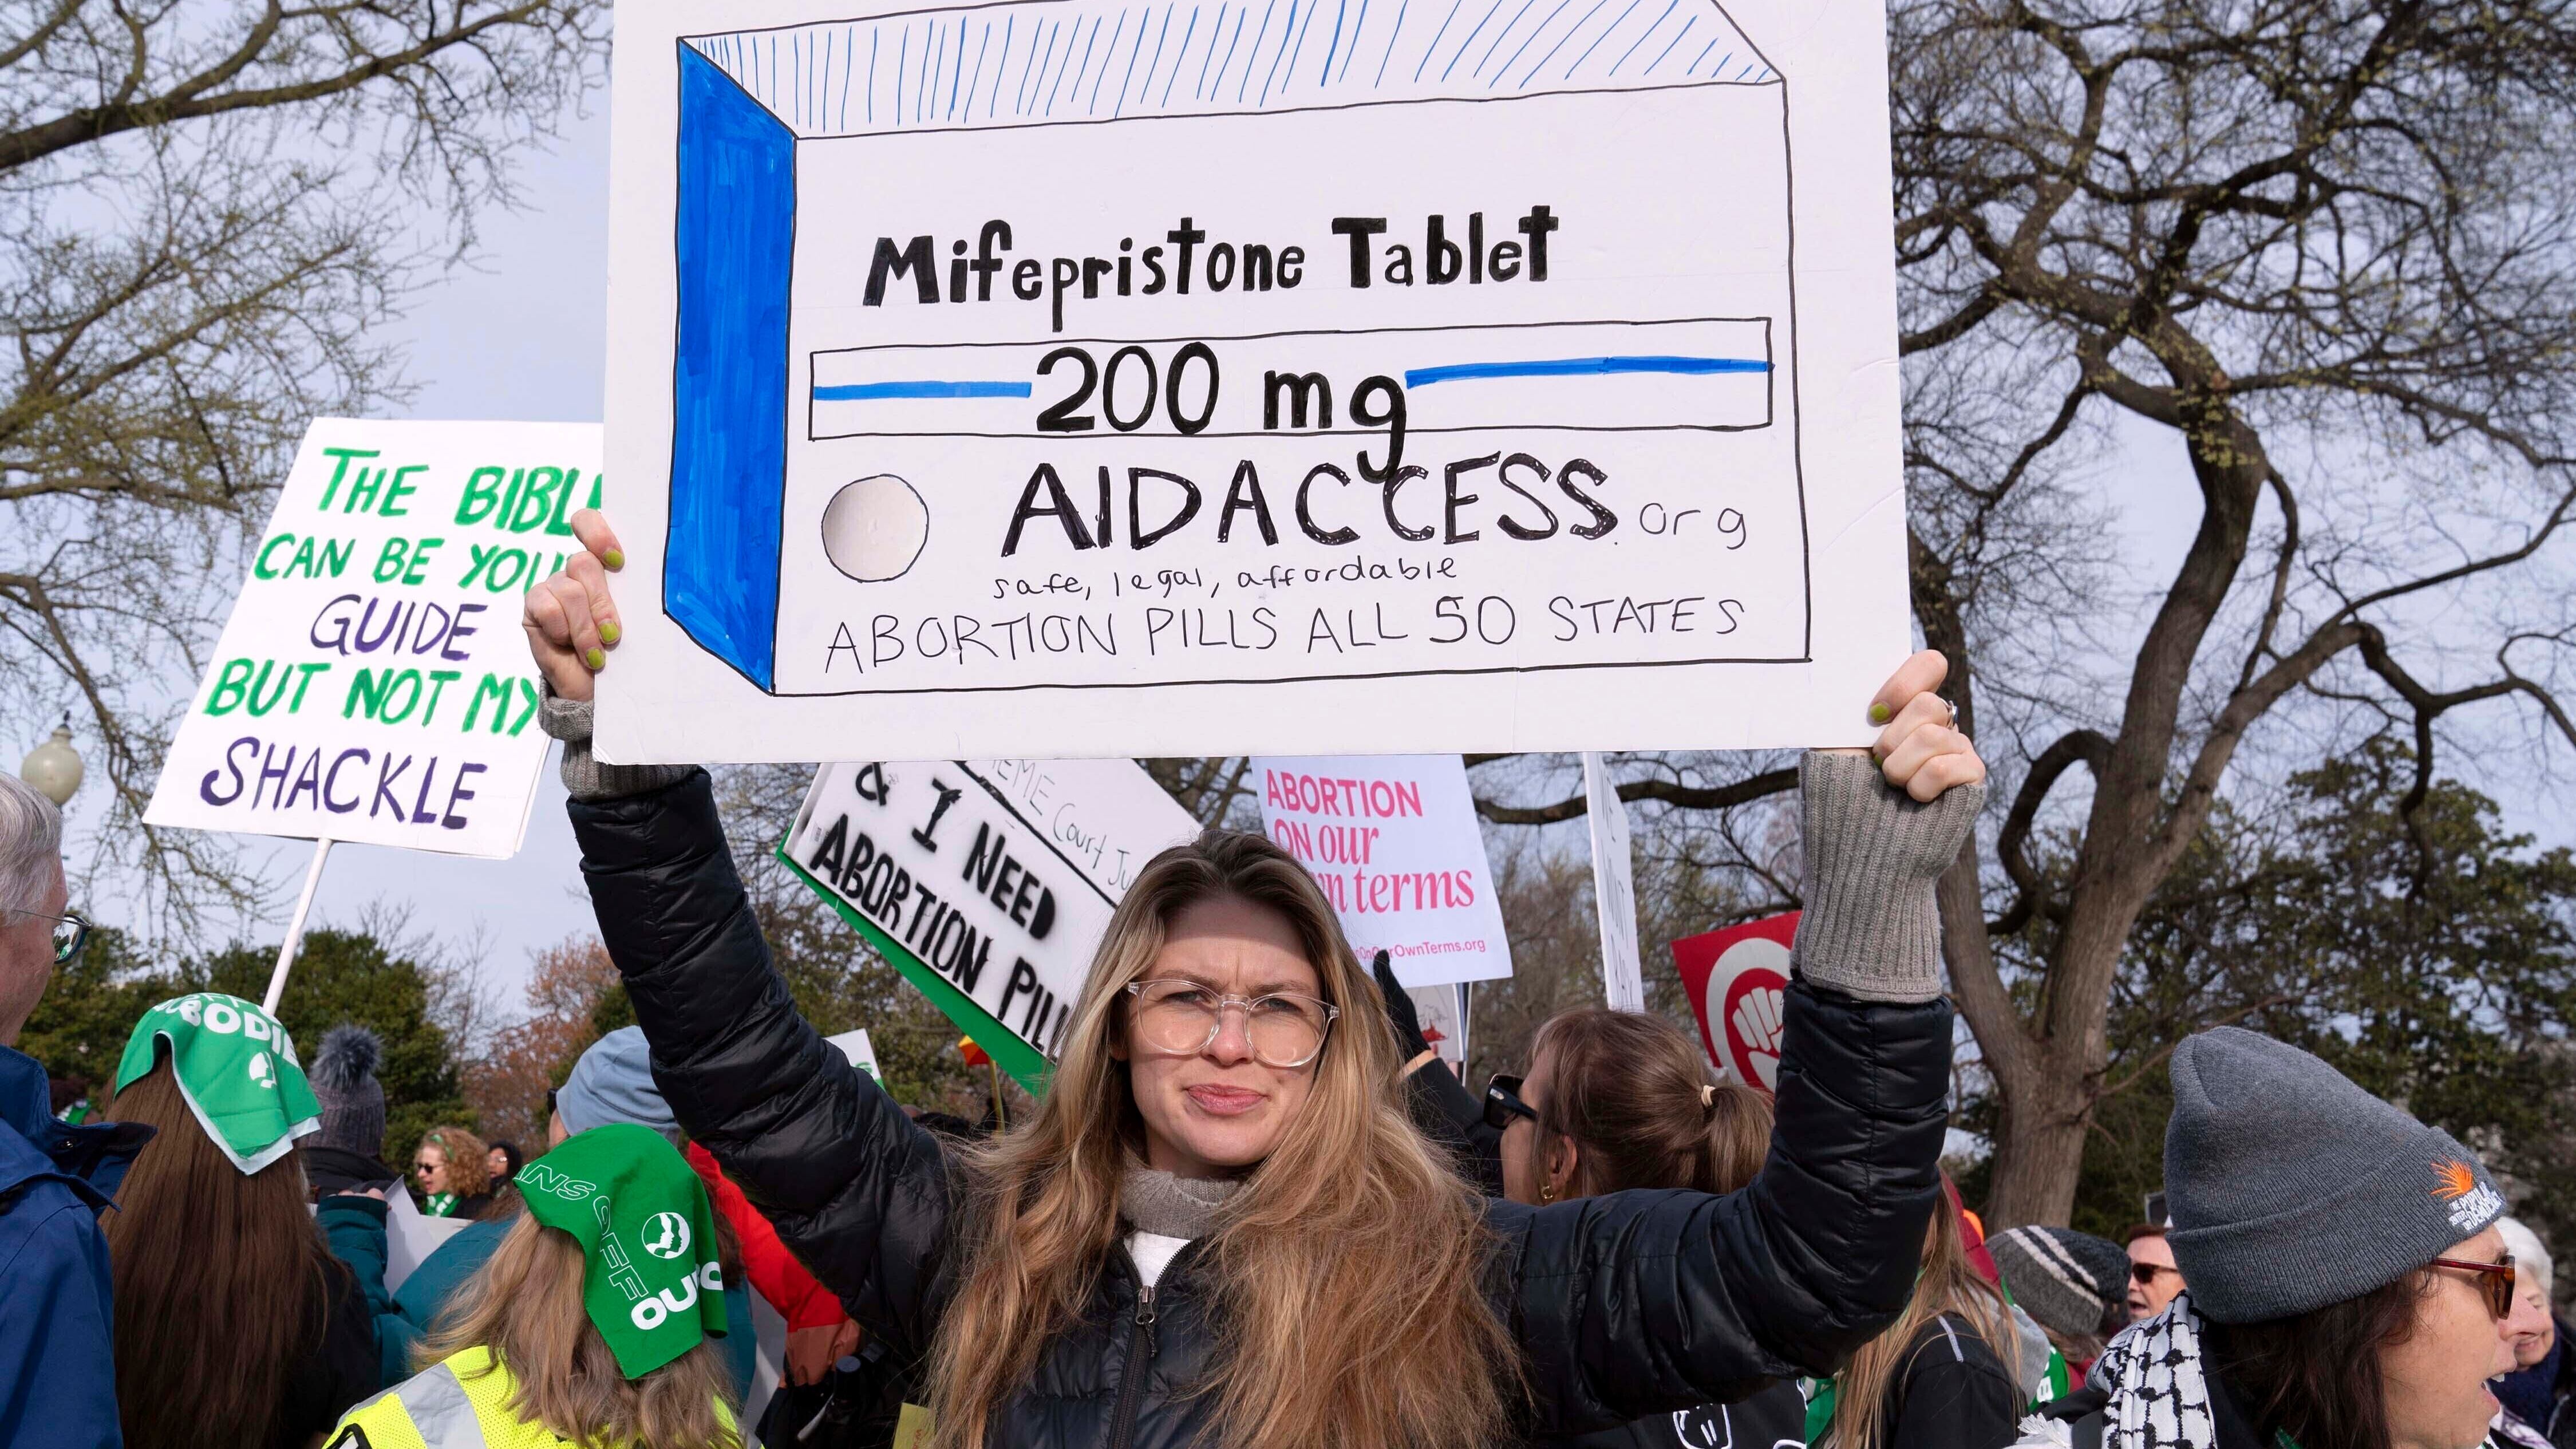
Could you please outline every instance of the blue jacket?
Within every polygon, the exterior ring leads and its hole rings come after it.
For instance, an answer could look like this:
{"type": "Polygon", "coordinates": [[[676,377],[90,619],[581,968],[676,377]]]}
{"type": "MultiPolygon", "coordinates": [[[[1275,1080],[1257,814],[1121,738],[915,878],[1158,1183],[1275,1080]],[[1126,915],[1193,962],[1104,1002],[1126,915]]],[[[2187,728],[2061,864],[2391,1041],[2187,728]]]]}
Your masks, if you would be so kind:
{"type": "Polygon", "coordinates": [[[97,1221],[152,1129],[137,1123],[69,1127],[51,1118],[46,1073],[30,1056],[0,1046],[0,1285],[0,1443],[15,1449],[121,1449],[122,1437],[114,1388],[113,1291],[107,1247],[97,1221]]]}

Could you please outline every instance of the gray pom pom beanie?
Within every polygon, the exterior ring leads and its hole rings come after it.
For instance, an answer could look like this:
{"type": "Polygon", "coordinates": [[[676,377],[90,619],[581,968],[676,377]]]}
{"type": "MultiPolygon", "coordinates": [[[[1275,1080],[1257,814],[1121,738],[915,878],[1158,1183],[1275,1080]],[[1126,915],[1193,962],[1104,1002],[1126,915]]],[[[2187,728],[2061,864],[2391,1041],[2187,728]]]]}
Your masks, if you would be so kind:
{"type": "Polygon", "coordinates": [[[2508,1207],[2478,1159],[2456,1140],[2363,1091],[2316,1056],[2250,1031],[2225,1026],[2186,1038],[2170,1058],[2175,1107],[2166,1134],[2166,1182],[2172,1227],[2167,1237],[2197,1310],[2219,1323],[2257,1322],[2296,1315],[2368,1293],[2431,1261],[2503,1216],[2508,1207]]]}
{"type": "Polygon", "coordinates": [[[334,1147],[374,1159],[382,1152],[386,1121],[385,1095],[377,1076],[383,1049],[379,1035],[365,1027],[344,1023],[326,1031],[311,1062],[307,1078],[321,1108],[321,1131],[310,1139],[312,1145],[334,1147]]]}

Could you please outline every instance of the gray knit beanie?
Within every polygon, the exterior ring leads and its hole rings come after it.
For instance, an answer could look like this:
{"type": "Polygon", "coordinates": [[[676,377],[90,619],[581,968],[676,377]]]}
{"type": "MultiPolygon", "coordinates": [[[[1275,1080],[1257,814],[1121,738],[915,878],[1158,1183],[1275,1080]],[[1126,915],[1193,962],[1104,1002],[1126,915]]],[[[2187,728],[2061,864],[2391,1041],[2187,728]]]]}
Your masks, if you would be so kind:
{"type": "Polygon", "coordinates": [[[681,1135],[674,1116],[651,1075],[648,1045],[640,1026],[628,1026],[606,1034],[581,1055],[564,1085],[556,1092],[556,1108],[568,1130],[576,1134],[607,1123],[629,1123],[647,1127],[678,1143],[681,1135]]]}
{"type": "Polygon", "coordinates": [[[326,1031],[309,1067],[308,1081],[321,1109],[321,1130],[308,1140],[309,1145],[337,1148],[371,1158],[381,1155],[386,1124],[385,1095],[376,1075],[382,1059],[382,1042],[376,1033],[362,1026],[343,1023],[326,1031]]]}
{"type": "Polygon", "coordinates": [[[2186,1038],[2170,1058],[2175,1107],[2168,1126],[2165,1175],[2172,1226],[2167,1238],[2199,1312],[2221,1323],[2255,1322],[2297,1315],[2370,1292],[2429,1262],[2505,1215],[2506,1204],[2476,1157],[2451,1137],[2363,1091],[2316,1056],[2249,1031],[2225,1026],[2186,1038]]]}
{"type": "Polygon", "coordinates": [[[1986,1245],[2014,1299],[2040,1324],[2066,1338],[2090,1337],[2100,1334],[2114,1304],[2125,1307],[2130,1263],[2124,1248],[2107,1240],[2068,1229],[2031,1225],[2011,1229],[1988,1240],[1986,1245]]]}

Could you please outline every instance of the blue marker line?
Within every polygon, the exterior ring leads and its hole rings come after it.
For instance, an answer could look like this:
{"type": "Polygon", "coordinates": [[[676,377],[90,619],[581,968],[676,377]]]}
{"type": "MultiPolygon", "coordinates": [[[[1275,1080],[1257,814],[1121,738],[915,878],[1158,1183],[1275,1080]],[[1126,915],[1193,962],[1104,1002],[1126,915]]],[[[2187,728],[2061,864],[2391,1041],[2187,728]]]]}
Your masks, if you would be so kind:
{"type": "Polygon", "coordinates": [[[1199,10],[1195,5],[1186,27],[1184,40],[1180,51],[1176,53],[1175,68],[1167,80],[1160,104],[1168,107],[1171,93],[1176,85],[1178,73],[1185,63],[1187,49],[1194,38],[1196,21],[1199,17],[1199,10]]]}
{"type": "Polygon", "coordinates": [[[1452,380],[1648,373],[1695,375],[1767,373],[1771,365],[1763,359],[1664,356],[1604,356],[1507,362],[1471,363],[1407,370],[1404,381],[1408,389],[1452,380]]]}
{"type": "Polygon", "coordinates": [[[1525,89],[1537,72],[1577,34],[1601,8],[1607,4],[1609,0],[1595,0],[1595,4],[1551,48],[1548,52],[1525,73],[1519,88],[1525,89]]]}
{"type": "Polygon", "coordinates": [[[1396,43],[1404,31],[1404,24],[1409,8],[1409,0],[1400,0],[1398,16],[1388,38],[1386,49],[1382,56],[1380,68],[1374,86],[1382,88],[1386,69],[1391,60],[1396,43]]]}
{"type": "Polygon", "coordinates": [[[913,380],[876,383],[815,386],[811,395],[817,401],[859,401],[905,399],[1029,398],[1032,394],[1032,384],[1025,382],[986,381],[913,380]]]}

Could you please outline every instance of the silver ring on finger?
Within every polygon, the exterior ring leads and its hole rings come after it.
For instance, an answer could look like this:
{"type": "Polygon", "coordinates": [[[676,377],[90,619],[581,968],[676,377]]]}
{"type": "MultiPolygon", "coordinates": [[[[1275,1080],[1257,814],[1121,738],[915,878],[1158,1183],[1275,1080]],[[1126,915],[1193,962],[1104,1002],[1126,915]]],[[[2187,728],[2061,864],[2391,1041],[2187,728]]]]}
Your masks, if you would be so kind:
{"type": "Polygon", "coordinates": [[[1949,711],[1948,727],[1956,733],[1958,727],[1959,711],[1955,702],[1944,697],[1940,697],[1949,711]]]}

